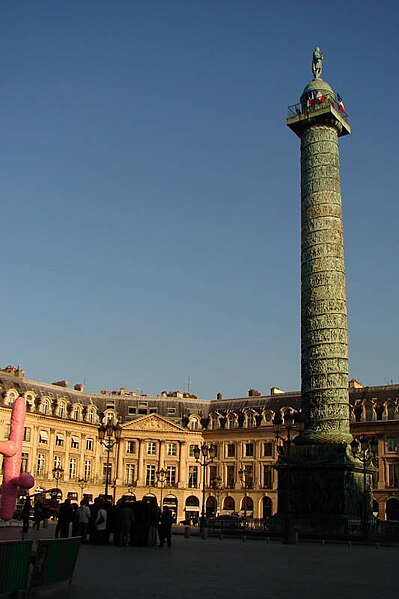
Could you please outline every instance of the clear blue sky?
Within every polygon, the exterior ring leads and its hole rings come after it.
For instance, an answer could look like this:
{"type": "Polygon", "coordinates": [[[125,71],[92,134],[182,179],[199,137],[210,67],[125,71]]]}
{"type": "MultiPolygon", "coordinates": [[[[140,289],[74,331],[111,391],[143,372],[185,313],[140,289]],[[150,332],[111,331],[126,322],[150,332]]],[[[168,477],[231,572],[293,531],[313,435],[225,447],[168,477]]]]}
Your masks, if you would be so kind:
{"type": "Polygon", "coordinates": [[[242,396],[253,386],[265,393],[274,385],[290,391],[300,389],[300,236],[299,141],[285,125],[286,107],[296,102],[311,77],[311,56],[317,44],[325,54],[323,77],[342,95],[351,120],[353,134],[340,141],[350,339],[350,375],[369,385],[398,381],[398,221],[398,137],[399,7],[395,1],[312,2],[251,0],[55,0],[2,1],[0,8],[0,100],[1,138],[0,188],[2,227],[1,366],[22,364],[29,378],[51,382],[65,378],[72,385],[85,380],[87,391],[125,387],[153,394],[166,390],[186,389],[191,378],[191,391],[204,398],[242,396]]]}

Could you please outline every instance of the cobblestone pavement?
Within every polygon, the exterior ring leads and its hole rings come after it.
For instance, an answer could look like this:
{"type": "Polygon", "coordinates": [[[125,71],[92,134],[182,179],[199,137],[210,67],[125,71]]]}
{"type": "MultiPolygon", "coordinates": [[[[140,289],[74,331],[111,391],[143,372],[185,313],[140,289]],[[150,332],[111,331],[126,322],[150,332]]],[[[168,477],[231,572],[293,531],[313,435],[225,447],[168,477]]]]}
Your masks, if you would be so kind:
{"type": "MultiPolygon", "coordinates": [[[[186,538],[181,535],[174,535],[172,548],[98,546],[82,545],[71,589],[63,589],[50,594],[58,599],[195,599],[256,599],[260,598],[289,599],[299,596],[303,599],[352,599],[355,595],[364,599],[391,599],[397,596],[396,566],[399,555],[399,548],[337,544],[302,543],[297,545],[284,545],[277,541],[226,539],[192,537],[186,538]]],[[[12,529],[1,529],[0,538],[10,538],[12,529]]],[[[53,526],[40,532],[40,537],[52,536],[53,526]]]]}

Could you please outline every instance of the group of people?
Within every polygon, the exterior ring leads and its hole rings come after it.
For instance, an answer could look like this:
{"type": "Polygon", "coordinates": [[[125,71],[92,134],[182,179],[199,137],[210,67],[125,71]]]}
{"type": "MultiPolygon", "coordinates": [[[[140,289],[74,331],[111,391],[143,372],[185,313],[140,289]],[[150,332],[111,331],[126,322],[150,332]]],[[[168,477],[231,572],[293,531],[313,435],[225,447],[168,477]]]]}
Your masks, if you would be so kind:
{"type": "Polygon", "coordinates": [[[145,497],[139,502],[126,497],[120,498],[114,507],[110,501],[98,496],[91,505],[87,499],[82,499],[79,506],[68,498],[59,507],[55,532],[56,537],[65,538],[69,536],[82,536],[82,543],[109,544],[112,536],[113,544],[125,547],[130,545],[139,546],[154,546],[158,544],[161,548],[166,543],[170,548],[172,531],[173,515],[170,509],[166,505],[161,512],[155,497],[145,497]]]}

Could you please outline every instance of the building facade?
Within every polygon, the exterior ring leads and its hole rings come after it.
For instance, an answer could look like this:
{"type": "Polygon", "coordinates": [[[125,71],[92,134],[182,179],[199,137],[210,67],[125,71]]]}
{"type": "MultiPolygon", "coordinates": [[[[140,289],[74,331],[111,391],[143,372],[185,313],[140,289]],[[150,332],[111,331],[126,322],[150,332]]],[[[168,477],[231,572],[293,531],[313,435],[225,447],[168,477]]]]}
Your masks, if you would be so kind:
{"type": "MultiPolygon", "coordinates": [[[[26,379],[22,370],[10,366],[0,371],[0,436],[8,439],[12,404],[19,395],[25,397],[27,406],[21,468],[35,477],[35,489],[59,488],[64,495],[78,501],[84,494],[93,498],[103,493],[108,469],[109,493],[116,500],[128,492],[140,499],[148,493],[172,508],[177,521],[198,517],[201,513],[203,484],[205,475],[205,508],[208,515],[219,513],[237,513],[257,518],[265,518],[277,512],[277,477],[274,467],[278,454],[273,422],[275,415],[301,411],[301,393],[286,393],[274,387],[267,396],[251,389],[247,398],[223,399],[219,393],[216,400],[201,400],[191,394],[161,392],[156,398],[125,390],[88,394],[80,384],[70,389],[65,381],[49,384],[26,379]],[[108,451],[100,441],[98,427],[110,420],[121,424],[121,440],[108,451]],[[204,468],[195,458],[195,448],[205,442],[216,447],[216,457],[204,468]]],[[[365,387],[356,381],[351,381],[349,390],[351,433],[355,436],[367,435],[378,439],[377,469],[374,475],[374,511],[382,519],[399,519],[399,385],[365,387]]]]}

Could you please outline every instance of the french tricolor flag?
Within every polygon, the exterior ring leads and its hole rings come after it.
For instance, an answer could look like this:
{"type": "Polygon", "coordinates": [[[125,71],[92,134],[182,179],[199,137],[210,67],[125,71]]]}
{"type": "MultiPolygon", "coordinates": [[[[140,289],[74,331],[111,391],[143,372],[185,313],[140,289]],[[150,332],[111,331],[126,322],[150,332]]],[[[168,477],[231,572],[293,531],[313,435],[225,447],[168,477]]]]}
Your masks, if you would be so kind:
{"type": "Polygon", "coordinates": [[[345,108],[344,103],[340,95],[337,92],[337,99],[338,107],[339,111],[344,112],[345,112],[345,108]]]}

